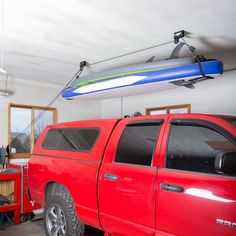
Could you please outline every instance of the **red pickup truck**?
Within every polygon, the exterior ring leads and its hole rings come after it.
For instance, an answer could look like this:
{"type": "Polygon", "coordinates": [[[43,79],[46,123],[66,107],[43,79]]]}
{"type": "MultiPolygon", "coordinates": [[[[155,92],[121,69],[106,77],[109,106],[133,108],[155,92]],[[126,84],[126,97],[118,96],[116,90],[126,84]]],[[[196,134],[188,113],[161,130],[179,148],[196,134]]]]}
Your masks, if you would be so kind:
{"type": "Polygon", "coordinates": [[[236,235],[236,116],[207,115],[203,114],[173,114],[117,119],[70,122],[48,126],[44,131],[35,146],[32,157],[29,163],[29,194],[34,201],[44,205],[44,219],[45,231],[48,236],[79,236],[84,234],[84,224],[90,225],[104,231],[106,236],[157,236],[184,235],[231,236],[236,235]]]}

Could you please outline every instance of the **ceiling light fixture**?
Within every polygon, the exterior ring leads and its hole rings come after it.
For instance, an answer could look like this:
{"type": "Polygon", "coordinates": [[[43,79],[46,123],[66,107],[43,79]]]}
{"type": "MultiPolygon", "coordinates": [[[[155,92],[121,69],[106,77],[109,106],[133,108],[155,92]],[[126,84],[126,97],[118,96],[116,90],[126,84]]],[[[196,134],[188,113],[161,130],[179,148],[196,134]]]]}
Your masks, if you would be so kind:
{"type": "Polygon", "coordinates": [[[6,73],[7,75],[7,71],[0,67],[0,73],[5,75],[6,73]]]}
{"type": "Polygon", "coordinates": [[[0,98],[3,98],[8,97],[9,93],[5,91],[0,91],[0,98]]]}

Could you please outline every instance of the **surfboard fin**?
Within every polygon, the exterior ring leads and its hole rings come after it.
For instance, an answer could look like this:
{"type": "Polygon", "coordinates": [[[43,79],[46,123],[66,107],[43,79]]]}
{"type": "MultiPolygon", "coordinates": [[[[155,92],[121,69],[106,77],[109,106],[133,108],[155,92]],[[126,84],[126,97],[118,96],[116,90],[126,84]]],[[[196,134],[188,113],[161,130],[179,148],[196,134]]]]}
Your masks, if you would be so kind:
{"type": "Polygon", "coordinates": [[[188,80],[180,80],[171,82],[173,84],[179,86],[183,86],[187,88],[194,89],[195,88],[193,84],[194,84],[192,81],[188,80]]]}
{"type": "Polygon", "coordinates": [[[149,58],[145,63],[153,62],[153,61],[155,57],[156,56],[153,56],[149,58]]]}
{"type": "Polygon", "coordinates": [[[187,88],[193,89],[195,88],[194,84],[196,84],[196,83],[210,79],[214,79],[214,77],[209,76],[205,76],[203,77],[197,78],[190,80],[181,80],[170,82],[171,83],[178,86],[183,86],[187,88]]]}

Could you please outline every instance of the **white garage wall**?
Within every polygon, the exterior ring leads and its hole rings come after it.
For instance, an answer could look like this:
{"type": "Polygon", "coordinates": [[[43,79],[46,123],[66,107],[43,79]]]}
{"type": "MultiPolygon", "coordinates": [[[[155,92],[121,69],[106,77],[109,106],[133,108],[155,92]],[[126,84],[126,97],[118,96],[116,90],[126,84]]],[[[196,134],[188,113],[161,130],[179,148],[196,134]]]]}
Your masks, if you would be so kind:
{"type": "MultiPolygon", "coordinates": [[[[137,111],[142,112],[140,113],[145,114],[145,108],[155,107],[167,105],[174,105],[179,104],[190,103],[192,108],[192,112],[201,113],[235,114],[236,116],[236,71],[228,71],[221,76],[211,81],[206,81],[196,84],[195,89],[188,89],[184,87],[180,87],[159,92],[150,94],[145,94],[137,96],[123,97],[123,115],[132,114],[137,111]]],[[[110,118],[121,117],[121,99],[119,98],[113,99],[103,100],[101,106],[101,113],[103,118],[110,118]]]]}
{"type": "MultiPolygon", "coordinates": [[[[10,79],[9,84],[9,90],[15,93],[7,98],[0,98],[0,145],[6,145],[8,141],[7,139],[8,135],[8,107],[9,103],[40,106],[47,106],[50,102],[58,93],[63,87],[48,84],[34,83],[27,81],[15,79],[10,79]]],[[[62,122],[75,120],[100,118],[100,101],[77,101],[79,100],[71,101],[67,101],[61,97],[51,106],[57,108],[58,116],[58,122],[62,122]]],[[[4,85],[3,79],[1,80],[0,89],[3,89],[4,85]]],[[[26,127],[22,127],[23,129],[26,127]]]]}

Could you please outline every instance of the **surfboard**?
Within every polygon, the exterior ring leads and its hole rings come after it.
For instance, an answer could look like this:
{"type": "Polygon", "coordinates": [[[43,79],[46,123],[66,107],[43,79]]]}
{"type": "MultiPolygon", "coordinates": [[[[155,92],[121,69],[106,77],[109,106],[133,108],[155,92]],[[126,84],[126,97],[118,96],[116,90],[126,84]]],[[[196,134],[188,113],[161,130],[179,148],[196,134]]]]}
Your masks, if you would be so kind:
{"type": "Polygon", "coordinates": [[[205,79],[212,78],[223,73],[223,62],[216,60],[207,60],[200,63],[196,62],[196,59],[191,57],[184,58],[170,59],[167,60],[144,63],[101,72],[79,78],[72,82],[71,85],[62,92],[62,97],[69,99],[77,98],[96,99],[103,99],[108,98],[130,96],[145,93],[149,93],[182,85],[188,87],[193,87],[194,84],[205,79]]]}

